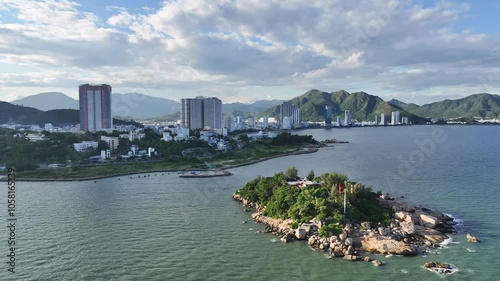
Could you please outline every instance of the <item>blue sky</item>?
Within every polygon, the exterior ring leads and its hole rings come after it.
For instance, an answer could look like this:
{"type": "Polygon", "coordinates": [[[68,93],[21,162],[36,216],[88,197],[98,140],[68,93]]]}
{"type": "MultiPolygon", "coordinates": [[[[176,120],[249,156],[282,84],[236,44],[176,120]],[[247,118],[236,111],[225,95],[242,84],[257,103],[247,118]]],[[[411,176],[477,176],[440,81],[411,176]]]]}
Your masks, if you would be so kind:
{"type": "Polygon", "coordinates": [[[24,0],[0,0],[0,100],[11,100],[42,92],[60,91],[76,99],[78,85],[85,83],[109,83],[116,93],[136,92],[176,100],[197,95],[216,96],[226,102],[250,102],[261,99],[285,99],[297,96],[313,88],[328,91],[344,89],[351,92],[364,91],[388,100],[393,98],[420,104],[451,98],[458,98],[479,92],[500,93],[500,47],[499,20],[500,4],[495,1],[371,0],[350,1],[346,0],[240,0],[114,1],[24,0]]]}

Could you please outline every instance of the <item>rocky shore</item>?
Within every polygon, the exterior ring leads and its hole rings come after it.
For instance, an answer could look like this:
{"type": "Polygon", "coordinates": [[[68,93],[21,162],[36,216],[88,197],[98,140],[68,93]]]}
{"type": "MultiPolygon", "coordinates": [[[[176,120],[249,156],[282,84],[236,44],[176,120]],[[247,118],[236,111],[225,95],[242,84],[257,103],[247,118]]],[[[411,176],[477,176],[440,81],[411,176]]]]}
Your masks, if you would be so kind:
{"type": "Polygon", "coordinates": [[[394,214],[390,225],[372,225],[368,222],[363,222],[359,224],[346,224],[341,233],[337,235],[332,234],[327,237],[320,237],[317,232],[322,226],[321,221],[313,220],[302,224],[295,228],[291,227],[293,220],[289,219],[285,220],[271,218],[263,215],[263,207],[244,199],[238,194],[233,194],[232,198],[241,203],[244,207],[256,209],[252,216],[253,220],[267,225],[267,229],[260,232],[268,232],[281,237],[280,241],[287,242],[298,240],[305,240],[310,247],[326,251],[330,258],[339,257],[352,261],[371,261],[375,266],[383,265],[380,261],[371,259],[368,254],[415,256],[419,254],[424,254],[432,248],[437,248],[448,238],[448,234],[454,233],[454,221],[450,216],[419,206],[414,206],[394,200],[390,195],[382,195],[379,199],[384,207],[392,209],[394,214]]]}

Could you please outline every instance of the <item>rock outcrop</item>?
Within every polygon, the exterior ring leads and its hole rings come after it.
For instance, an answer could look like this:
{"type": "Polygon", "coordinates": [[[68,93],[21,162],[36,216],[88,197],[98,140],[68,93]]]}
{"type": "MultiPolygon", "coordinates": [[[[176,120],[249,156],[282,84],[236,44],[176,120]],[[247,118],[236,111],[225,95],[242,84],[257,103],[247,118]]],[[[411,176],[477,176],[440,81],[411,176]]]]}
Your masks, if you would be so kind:
{"type": "Polygon", "coordinates": [[[467,233],[466,236],[466,238],[468,242],[477,243],[481,242],[478,238],[474,236],[469,233],[467,233]]]}
{"type": "MultiPolygon", "coordinates": [[[[380,261],[372,261],[370,257],[362,254],[366,252],[388,255],[387,254],[410,256],[414,256],[421,252],[425,252],[426,248],[436,246],[449,237],[445,234],[453,232],[453,219],[446,215],[438,213],[426,208],[411,206],[397,201],[387,193],[380,201],[382,205],[393,210],[394,214],[389,225],[380,224],[374,225],[368,222],[363,222],[359,224],[346,224],[340,234],[327,237],[320,237],[318,233],[323,222],[315,220],[302,224],[295,228],[291,227],[293,220],[289,219],[284,220],[263,216],[264,207],[244,199],[238,194],[234,194],[233,199],[239,201],[246,207],[255,208],[255,212],[251,215],[253,220],[267,225],[267,230],[260,232],[270,232],[281,237],[280,241],[287,242],[298,240],[305,240],[310,247],[326,251],[329,258],[342,257],[346,260],[355,261],[362,260],[373,263],[376,267],[382,265],[380,261]]],[[[468,233],[467,240],[478,242],[480,241],[468,233]]]]}
{"type": "Polygon", "coordinates": [[[375,253],[384,254],[392,254],[408,256],[414,256],[418,254],[415,248],[401,241],[397,241],[392,239],[385,239],[378,237],[372,237],[366,238],[361,240],[363,247],[366,251],[375,253]]]}
{"type": "Polygon", "coordinates": [[[424,268],[437,273],[442,274],[447,274],[445,275],[452,274],[458,272],[458,268],[455,265],[446,263],[439,262],[435,262],[431,261],[432,262],[426,262],[423,266],[424,268]]]}

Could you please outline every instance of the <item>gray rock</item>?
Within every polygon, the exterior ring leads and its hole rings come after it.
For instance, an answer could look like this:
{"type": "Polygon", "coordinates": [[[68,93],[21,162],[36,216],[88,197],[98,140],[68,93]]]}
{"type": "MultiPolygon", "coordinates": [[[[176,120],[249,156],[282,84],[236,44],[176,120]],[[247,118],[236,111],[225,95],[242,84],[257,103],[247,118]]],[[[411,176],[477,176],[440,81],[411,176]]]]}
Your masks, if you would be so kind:
{"type": "Polygon", "coordinates": [[[300,227],[298,228],[297,228],[295,232],[295,236],[298,240],[302,240],[306,238],[307,233],[306,229],[305,229],[301,227],[300,227]]]}
{"type": "Polygon", "coordinates": [[[381,266],[384,264],[379,260],[375,260],[371,261],[374,266],[381,266]]]}

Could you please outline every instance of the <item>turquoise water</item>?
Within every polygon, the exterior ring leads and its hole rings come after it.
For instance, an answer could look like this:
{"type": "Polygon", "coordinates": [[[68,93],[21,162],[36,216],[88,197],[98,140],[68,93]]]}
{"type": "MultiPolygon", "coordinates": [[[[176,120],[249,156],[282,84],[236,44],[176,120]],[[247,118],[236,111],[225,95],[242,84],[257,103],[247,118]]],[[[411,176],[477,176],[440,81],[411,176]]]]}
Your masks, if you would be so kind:
{"type": "MultiPolygon", "coordinates": [[[[1,263],[0,280],[403,280],[495,280],[500,270],[495,265],[500,246],[500,212],[499,208],[500,168],[500,126],[410,126],[393,128],[361,128],[301,131],[301,134],[313,134],[317,139],[336,138],[351,142],[322,149],[314,154],[285,157],[231,170],[235,176],[203,179],[180,179],[177,174],[149,174],[148,178],[131,176],[84,182],[50,182],[38,183],[18,182],[16,274],[7,273],[7,242],[0,242],[1,263]],[[323,252],[313,251],[301,242],[284,244],[269,234],[254,234],[264,227],[252,222],[248,213],[230,199],[230,195],[247,181],[258,175],[267,176],[293,165],[304,175],[312,169],[317,173],[339,171],[374,188],[400,196],[409,201],[452,214],[463,222],[449,245],[426,257],[376,257],[387,262],[384,267],[375,267],[368,263],[326,259],[323,252]],[[462,270],[453,276],[442,277],[421,268],[422,263],[432,260],[453,263],[462,270]],[[484,242],[478,245],[465,242],[465,232],[471,232],[484,242]],[[422,154],[415,142],[429,143],[429,139],[435,143],[422,154]]],[[[0,187],[0,213],[4,226],[0,227],[0,241],[7,241],[6,202],[7,187],[0,187]]]]}

